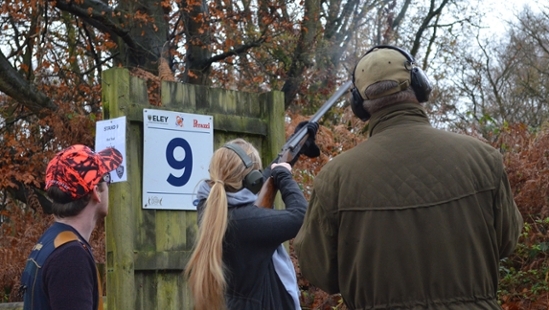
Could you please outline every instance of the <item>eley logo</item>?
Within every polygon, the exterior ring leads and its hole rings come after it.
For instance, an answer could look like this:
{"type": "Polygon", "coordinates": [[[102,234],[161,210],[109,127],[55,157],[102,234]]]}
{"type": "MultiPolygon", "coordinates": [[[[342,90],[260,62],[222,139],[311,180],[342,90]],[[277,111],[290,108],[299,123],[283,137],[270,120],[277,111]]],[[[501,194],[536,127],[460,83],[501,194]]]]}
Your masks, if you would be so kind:
{"type": "Polygon", "coordinates": [[[154,115],[148,115],[148,118],[149,122],[160,123],[167,123],[169,118],[168,116],[154,115]]]}

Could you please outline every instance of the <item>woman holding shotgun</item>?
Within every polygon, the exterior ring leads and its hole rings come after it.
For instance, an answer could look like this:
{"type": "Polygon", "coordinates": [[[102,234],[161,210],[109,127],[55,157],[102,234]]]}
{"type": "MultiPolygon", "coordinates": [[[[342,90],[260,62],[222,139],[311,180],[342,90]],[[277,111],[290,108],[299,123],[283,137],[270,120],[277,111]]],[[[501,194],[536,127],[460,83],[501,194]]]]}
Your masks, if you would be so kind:
{"type": "MultiPolygon", "coordinates": [[[[287,163],[274,163],[261,174],[262,165],[258,151],[249,143],[242,139],[235,139],[215,151],[209,166],[210,179],[199,184],[197,195],[197,204],[199,228],[195,246],[185,271],[195,304],[195,310],[226,309],[250,310],[265,309],[301,309],[299,301],[299,293],[294,267],[282,243],[295,237],[302,224],[306,210],[307,202],[291,173],[291,165],[287,163]],[[271,177],[287,208],[280,210],[257,207],[254,203],[265,178],[271,177]]],[[[317,123],[310,123],[312,142],[314,146],[314,136],[318,127],[317,123]]]]}

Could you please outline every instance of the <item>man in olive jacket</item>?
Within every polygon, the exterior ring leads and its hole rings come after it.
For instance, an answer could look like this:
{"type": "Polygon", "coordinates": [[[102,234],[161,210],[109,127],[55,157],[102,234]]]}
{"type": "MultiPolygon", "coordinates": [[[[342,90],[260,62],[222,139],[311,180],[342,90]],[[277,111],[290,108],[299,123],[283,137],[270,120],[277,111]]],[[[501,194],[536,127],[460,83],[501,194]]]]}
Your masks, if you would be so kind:
{"type": "Polygon", "coordinates": [[[407,52],[392,46],[378,46],[367,52],[353,71],[352,107],[356,116],[369,121],[369,139],[337,157],[324,166],[316,178],[304,223],[293,243],[302,273],[312,284],[329,293],[340,293],[349,309],[499,309],[497,295],[499,261],[514,250],[524,222],[514,202],[501,154],[491,146],[474,138],[433,128],[420,103],[428,100],[431,87],[427,78],[407,52]]]}

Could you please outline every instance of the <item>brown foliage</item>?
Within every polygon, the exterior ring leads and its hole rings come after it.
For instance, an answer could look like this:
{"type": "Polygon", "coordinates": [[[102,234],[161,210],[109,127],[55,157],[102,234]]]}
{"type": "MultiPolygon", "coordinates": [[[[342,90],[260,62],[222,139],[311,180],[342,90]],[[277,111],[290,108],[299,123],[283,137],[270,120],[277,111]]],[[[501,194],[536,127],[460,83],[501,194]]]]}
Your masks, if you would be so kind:
{"type": "Polygon", "coordinates": [[[513,125],[503,129],[494,146],[498,147],[504,155],[506,168],[514,194],[515,201],[525,221],[525,228],[519,240],[519,244],[512,256],[502,263],[502,278],[500,282],[500,299],[505,310],[522,309],[528,310],[549,309],[548,283],[549,267],[549,148],[549,128],[544,127],[538,132],[532,132],[525,125],[513,125]]]}
{"type": "Polygon", "coordinates": [[[21,300],[18,291],[20,279],[28,254],[44,230],[49,226],[52,221],[51,217],[44,217],[40,207],[35,211],[16,204],[15,202],[11,202],[6,210],[2,212],[3,218],[7,220],[0,225],[0,260],[2,263],[0,266],[0,302],[8,302],[21,300]]]}
{"type": "Polygon", "coordinates": [[[516,125],[505,128],[495,146],[500,148],[505,156],[508,175],[514,190],[515,200],[520,209],[522,214],[544,218],[549,216],[549,128],[542,129],[539,133],[535,134],[529,131],[527,127],[523,125],[516,125]]]}
{"type": "MultiPolygon", "coordinates": [[[[48,159],[52,158],[56,151],[69,145],[79,143],[93,146],[96,114],[83,113],[100,93],[90,88],[76,87],[71,83],[46,86],[59,105],[59,110],[55,112],[48,112],[41,118],[29,113],[25,108],[11,110],[10,100],[6,99],[0,109],[0,115],[6,115],[7,121],[14,121],[17,125],[4,127],[0,134],[0,140],[3,144],[0,150],[0,195],[2,199],[0,207],[0,285],[0,301],[17,301],[21,299],[17,294],[20,276],[31,248],[51,222],[51,217],[45,215],[36,195],[43,195],[44,175],[48,159]],[[19,186],[23,187],[26,204],[11,199],[10,190],[17,190],[19,186]],[[77,108],[73,103],[73,99],[81,103],[77,108]]],[[[98,253],[105,253],[99,249],[105,245],[96,244],[98,253]]]]}

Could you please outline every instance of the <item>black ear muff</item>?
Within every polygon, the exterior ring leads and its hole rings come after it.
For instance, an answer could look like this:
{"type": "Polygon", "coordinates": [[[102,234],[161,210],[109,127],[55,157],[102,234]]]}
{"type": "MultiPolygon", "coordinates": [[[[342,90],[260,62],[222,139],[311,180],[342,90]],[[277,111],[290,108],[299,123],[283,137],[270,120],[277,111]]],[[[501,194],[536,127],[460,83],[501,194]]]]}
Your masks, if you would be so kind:
{"type": "Polygon", "coordinates": [[[363,102],[364,100],[355,86],[351,90],[352,97],[351,100],[351,107],[354,114],[357,117],[363,121],[367,121],[370,117],[370,113],[363,107],[363,102]]]}
{"type": "MultiPolygon", "coordinates": [[[[363,105],[364,99],[355,85],[351,90],[351,96],[352,94],[351,103],[351,107],[354,114],[357,117],[363,121],[366,121],[370,119],[370,113],[365,109],[363,105]]],[[[352,72],[352,80],[353,86],[355,82],[355,78],[354,74],[356,70],[356,64],[355,67],[352,72]]],[[[367,51],[370,52],[371,50],[367,51]]]]}
{"type": "Polygon", "coordinates": [[[415,93],[416,97],[420,103],[428,101],[432,88],[431,84],[428,78],[424,73],[419,67],[414,67],[411,71],[411,86],[415,93]]]}
{"type": "MultiPolygon", "coordinates": [[[[243,182],[243,186],[255,194],[259,192],[262,187],[263,183],[263,175],[259,170],[253,169],[244,177],[243,182]]],[[[224,147],[230,149],[236,153],[240,158],[244,164],[247,169],[253,166],[253,162],[250,158],[241,147],[235,144],[225,144],[224,147]]]]}
{"type": "Polygon", "coordinates": [[[263,183],[263,176],[261,172],[257,170],[252,170],[251,172],[247,174],[243,181],[243,186],[249,190],[253,193],[256,194],[261,190],[263,183]]]}
{"type": "MultiPolygon", "coordinates": [[[[361,58],[362,58],[374,50],[383,48],[392,49],[397,51],[404,55],[408,62],[408,70],[410,70],[410,85],[414,92],[417,99],[420,103],[428,101],[430,94],[432,90],[432,86],[428,78],[425,74],[421,68],[417,67],[416,64],[415,59],[406,51],[397,47],[389,45],[379,45],[373,47],[366,52],[361,58]]],[[[364,109],[362,103],[364,99],[356,89],[357,96],[361,99],[359,107],[367,113],[364,109]]],[[[362,118],[357,114],[352,104],[353,111],[357,117],[362,118]]],[[[354,86],[354,74],[356,69],[356,65],[352,76],[354,86]]],[[[353,92],[353,103],[355,96],[353,92]]],[[[356,109],[360,112],[361,114],[360,109],[356,109]]]]}

